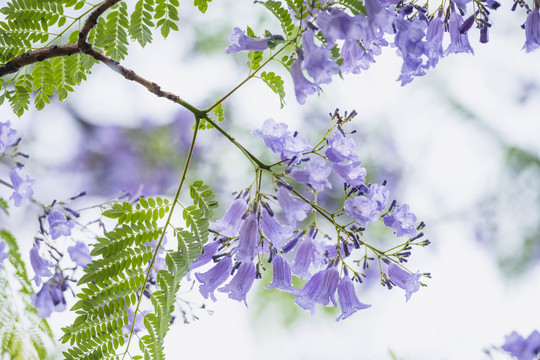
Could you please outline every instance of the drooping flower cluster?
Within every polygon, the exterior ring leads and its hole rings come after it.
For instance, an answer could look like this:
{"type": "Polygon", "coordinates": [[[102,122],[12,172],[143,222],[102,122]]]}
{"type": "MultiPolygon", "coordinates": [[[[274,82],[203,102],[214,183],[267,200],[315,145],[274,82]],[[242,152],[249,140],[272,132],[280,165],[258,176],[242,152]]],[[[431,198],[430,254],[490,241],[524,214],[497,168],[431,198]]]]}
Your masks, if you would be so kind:
{"type": "Polygon", "coordinates": [[[209,226],[215,236],[213,241],[205,245],[203,252],[191,268],[200,284],[200,291],[203,296],[216,301],[216,291],[227,293],[230,298],[246,303],[247,294],[264,269],[263,258],[273,266],[272,282],[266,287],[287,292],[296,297],[295,304],[313,313],[318,305],[341,307],[342,312],[337,320],[345,319],[358,310],[370,307],[359,300],[355,291],[354,280],[361,282],[364,275],[357,265],[363,260],[364,266],[372,260],[365,252],[372,251],[377,257],[381,272],[381,283],[389,288],[395,286],[405,290],[407,300],[421,287],[420,277],[429,274],[413,273],[402,267],[411,253],[411,245],[427,245],[429,241],[416,242],[424,235],[417,230],[423,228],[423,223],[417,225],[415,216],[406,204],[400,205],[395,201],[387,208],[389,193],[385,185],[365,184],[366,169],[362,167],[354,148],[355,144],[352,138],[342,130],[342,125],[353,117],[354,113],[343,119],[336,113],[327,138],[323,139],[315,149],[296,133],[290,133],[286,124],[278,123],[271,119],[266,120],[261,128],[252,131],[253,135],[262,138],[266,146],[275,153],[280,154],[282,172],[273,172],[274,195],[249,188],[241,191],[223,217],[209,226]],[[393,230],[397,237],[408,236],[407,240],[386,253],[368,244],[365,235],[366,226],[375,221],[380,221],[393,230]],[[313,200],[314,195],[331,189],[331,176],[343,179],[345,201],[341,210],[330,212],[313,200]],[[318,217],[327,218],[336,230],[335,238],[321,235],[316,221],[318,217]],[[292,284],[293,275],[306,280],[303,287],[295,288],[292,284]],[[286,143],[294,143],[289,152],[284,151],[286,143]],[[292,184],[304,184],[304,190],[297,190],[292,184]],[[209,264],[214,264],[207,270],[197,269],[209,264]],[[362,251],[354,251],[363,247],[362,251]]]}
{"type": "MultiPolygon", "coordinates": [[[[331,82],[332,76],[342,73],[359,73],[368,69],[385,46],[391,45],[397,49],[396,53],[403,59],[401,73],[397,79],[402,86],[411,82],[415,77],[425,75],[429,69],[435,67],[441,58],[456,53],[475,53],[469,41],[469,34],[474,26],[479,29],[479,43],[487,43],[489,39],[490,19],[491,11],[498,9],[502,5],[496,0],[457,0],[442,4],[431,14],[427,5],[421,7],[413,1],[379,0],[367,0],[363,2],[364,9],[359,9],[347,2],[305,1],[300,6],[289,4],[287,9],[292,19],[300,26],[298,32],[288,32],[286,42],[296,47],[296,55],[291,57],[285,65],[290,67],[296,98],[300,104],[304,104],[307,96],[319,91],[321,85],[331,82]]],[[[518,5],[526,9],[528,15],[523,26],[525,33],[525,42],[523,49],[530,52],[540,47],[540,10],[537,0],[532,8],[524,1],[515,0],[511,10],[516,10],[518,5]]],[[[226,48],[225,53],[267,49],[269,41],[283,38],[276,35],[269,36],[259,39],[248,36],[239,28],[235,28],[229,36],[230,45],[226,48]]],[[[286,28],[290,23],[283,23],[286,28]]]]}

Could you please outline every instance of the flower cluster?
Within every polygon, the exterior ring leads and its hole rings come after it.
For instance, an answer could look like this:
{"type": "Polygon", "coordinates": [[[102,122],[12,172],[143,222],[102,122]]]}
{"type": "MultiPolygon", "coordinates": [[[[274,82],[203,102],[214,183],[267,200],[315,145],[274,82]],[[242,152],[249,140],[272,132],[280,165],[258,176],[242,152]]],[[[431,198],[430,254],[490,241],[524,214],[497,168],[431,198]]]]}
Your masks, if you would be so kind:
{"type": "Polygon", "coordinates": [[[253,135],[262,138],[266,146],[281,157],[280,172],[271,171],[275,193],[262,193],[259,186],[254,195],[251,187],[240,192],[224,216],[209,227],[215,236],[213,241],[204,246],[204,251],[192,265],[191,270],[213,263],[208,271],[195,273],[202,295],[215,301],[215,291],[227,293],[230,298],[246,303],[246,297],[255,280],[262,277],[262,271],[266,268],[263,259],[272,265],[273,277],[267,288],[285,291],[296,297],[295,304],[314,313],[317,304],[340,307],[342,312],[337,320],[345,319],[358,310],[371,307],[358,300],[353,281],[362,282],[363,272],[375,258],[366,254],[371,251],[378,260],[382,284],[391,289],[394,285],[404,290],[407,301],[419,289],[421,276],[430,274],[412,273],[402,267],[411,253],[412,246],[429,244],[428,240],[418,241],[424,235],[417,231],[424,227],[409,210],[408,204],[398,205],[395,200],[387,207],[389,193],[384,184],[365,184],[366,171],[358,160],[353,139],[342,130],[342,125],[354,116],[355,112],[343,118],[336,112],[328,132],[331,136],[323,139],[314,147],[296,132],[289,131],[287,125],[267,119],[261,128],[252,131],[253,135]],[[366,226],[378,220],[393,230],[397,237],[408,237],[404,242],[386,251],[380,251],[368,243],[365,237],[366,226]],[[341,209],[329,211],[316,202],[317,194],[332,188],[331,176],[342,178],[344,185],[344,202],[341,209]],[[336,232],[335,238],[323,233],[316,219],[322,217],[329,221],[336,232]],[[306,281],[303,287],[297,289],[291,284],[293,275],[306,281]],[[293,183],[305,188],[298,191],[293,183]]]}
{"type": "MultiPolygon", "coordinates": [[[[351,12],[343,2],[313,2],[305,1],[302,7],[288,9],[294,19],[299,19],[300,30],[296,36],[288,39],[297,49],[295,58],[290,60],[289,64],[297,101],[304,105],[307,96],[317,92],[322,84],[330,83],[332,76],[341,73],[358,73],[369,68],[370,64],[375,62],[375,57],[381,54],[382,47],[390,45],[397,48],[397,54],[404,60],[398,80],[403,85],[410,83],[414,77],[425,75],[428,69],[435,67],[441,58],[454,53],[474,53],[468,35],[474,24],[480,31],[479,41],[486,44],[489,40],[490,12],[501,7],[497,0],[456,0],[440,6],[432,14],[428,13],[428,6],[421,7],[412,2],[400,2],[393,0],[365,0],[364,4],[365,10],[359,14],[357,10],[351,12]],[[445,36],[449,42],[443,47],[445,36]],[[473,13],[467,13],[472,7],[473,13]]],[[[536,0],[533,10],[523,1],[515,0],[512,10],[516,10],[517,4],[525,8],[528,14],[524,26],[526,39],[523,47],[528,53],[540,47],[540,11],[536,0]]],[[[247,36],[238,27],[229,36],[230,45],[226,48],[225,53],[254,50],[262,51],[269,47],[269,41],[282,38],[275,35],[259,39],[247,36]]]]}

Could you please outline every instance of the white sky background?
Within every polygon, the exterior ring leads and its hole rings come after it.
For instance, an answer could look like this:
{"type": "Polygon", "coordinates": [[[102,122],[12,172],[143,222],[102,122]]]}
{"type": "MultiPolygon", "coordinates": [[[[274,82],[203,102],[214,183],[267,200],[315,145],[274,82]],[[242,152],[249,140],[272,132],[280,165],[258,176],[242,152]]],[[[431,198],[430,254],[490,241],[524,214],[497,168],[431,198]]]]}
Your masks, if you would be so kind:
{"type": "MultiPolygon", "coordinates": [[[[338,323],[326,316],[304,314],[297,323],[285,329],[269,317],[265,328],[255,324],[253,306],[248,308],[223,296],[208,306],[215,312],[190,325],[175,324],[167,338],[167,350],[171,359],[289,359],[294,360],[343,359],[389,359],[388,349],[405,359],[484,359],[483,348],[503,343],[505,334],[517,330],[525,336],[540,325],[539,289],[540,269],[537,265],[521,278],[510,280],[502,275],[491,251],[476,241],[470,224],[460,215],[464,213],[475,215],[473,204],[488,192],[494,191],[503,155],[489,131],[540,154],[540,91],[531,92],[529,100],[521,105],[517,102],[526,80],[540,85],[540,50],[529,55],[523,52],[524,31],[518,27],[525,19],[524,12],[510,13],[507,4],[492,15],[494,24],[488,45],[478,44],[478,31],[472,29],[471,39],[476,55],[453,55],[442,60],[436,69],[405,87],[396,82],[402,62],[391,49],[387,49],[370,70],[360,75],[346,77],[345,81],[335,78],[320,97],[312,96],[303,107],[296,104],[290,79],[286,78],[287,106],[280,111],[278,98],[257,80],[252,81],[237,93],[229,104],[236,125],[245,128],[244,134],[235,129],[238,139],[249,139],[248,130],[259,126],[269,116],[301,131],[313,125],[322,127],[327,113],[338,107],[343,110],[357,109],[359,115],[352,126],[367,132],[388,132],[392,135],[403,164],[402,185],[395,197],[408,204],[428,225],[425,231],[433,242],[429,248],[417,250],[410,261],[411,269],[431,272],[434,278],[406,304],[402,290],[390,291],[377,287],[360,295],[360,300],[374,306],[338,323]],[[446,95],[457,99],[482,119],[490,130],[463,119],[444,102],[446,95]]],[[[245,77],[245,69],[235,67],[231,57],[223,54],[210,59],[191,58],[188,52],[196,34],[188,28],[166,41],[158,41],[142,50],[135,46],[125,65],[198,106],[211,90],[221,93],[245,77]]],[[[89,81],[67,100],[97,122],[137,126],[131,119],[141,119],[141,114],[158,123],[170,120],[178,108],[100,66],[96,67],[89,81]]],[[[42,145],[28,153],[52,163],[71,151],[69,122],[61,107],[50,106],[41,112],[32,111],[23,117],[20,128],[30,122],[42,145]]],[[[250,11],[240,14],[234,8],[217,1],[210,4],[206,19],[242,19],[231,25],[243,26],[257,23],[250,11]]],[[[234,182],[243,172],[226,173],[226,165],[215,174],[223,177],[232,192],[236,189],[234,182]]],[[[57,329],[72,320],[65,314],[55,314],[50,322],[57,329]]],[[[191,5],[183,5],[182,15],[192,23],[204,17],[190,14],[191,5]]],[[[0,116],[19,124],[5,103],[0,109],[0,116]]],[[[46,198],[52,189],[38,183],[38,191],[46,198]]],[[[258,298],[248,296],[248,304],[255,304],[258,298]]],[[[237,2],[250,9],[252,1],[237,2]]],[[[199,294],[192,294],[193,300],[201,302],[199,294]]]]}

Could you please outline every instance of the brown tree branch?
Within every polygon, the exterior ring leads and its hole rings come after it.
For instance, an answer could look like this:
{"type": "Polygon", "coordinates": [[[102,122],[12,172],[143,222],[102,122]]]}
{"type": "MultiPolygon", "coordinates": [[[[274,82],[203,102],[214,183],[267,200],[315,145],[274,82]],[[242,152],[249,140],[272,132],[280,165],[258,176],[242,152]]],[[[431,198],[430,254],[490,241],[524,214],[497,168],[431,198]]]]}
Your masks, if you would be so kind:
{"type": "Polygon", "coordinates": [[[77,45],[73,43],[74,44],[60,45],[55,45],[25,53],[13,59],[4,65],[0,65],[0,77],[19,71],[21,67],[45,60],[50,58],[62,56],[67,56],[79,53],[81,52],[77,45]]]}

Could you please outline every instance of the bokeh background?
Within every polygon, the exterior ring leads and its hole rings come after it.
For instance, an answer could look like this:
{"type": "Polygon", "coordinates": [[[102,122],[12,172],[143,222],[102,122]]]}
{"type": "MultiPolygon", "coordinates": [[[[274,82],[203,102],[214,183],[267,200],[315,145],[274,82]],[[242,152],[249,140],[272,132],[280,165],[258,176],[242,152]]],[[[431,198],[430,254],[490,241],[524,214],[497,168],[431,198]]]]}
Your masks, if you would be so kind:
{"type": "MultiPolygon", "coordinates": [[[[511,13],[507,2],[491,16],[494,23],[487,46],[479,44],[475,28],[469,33],[476,55],[453,55],[442,60],[436,68],[402,88],[396,80],[402,64],[393,47],[386,48],[373,66],[362,74],[335,78],[318,97],[312,95],[302,107],[295,102],[291,79],[277,66],[271,69],[284,76],[288,104],[281,110],[279,98],[255,78],[225,102],[226,128],[251,151],[268,159],[274,158],[249,132],[271,117],[312,140],[320,138],[334,109],[359,112],[353,123],[358,152],[373,181],[388,180],[394,197],[409,205],[426,224],[431,246],[416,250],[410,262],[411,269],[431,272],[433,278],[406,304],[402,290],[389,291],[374,281],[362,286],[358,297],[373,307],[337,323],[337,313],[320,307],[314,317],[295,306],[291,296],[263,289],[270,279],[258,282],[248,297],[248,307],[218,294],[218,303],[207,303],[187,281],[181,296],[184,305],[191,303],[189,323],[175,322],[166,343],[170,359],[289,359],[293,360],[354,359],[508,359],[491,347],[503,344],[505,335],[515,330],[526,336],[540,324],[540,52],[524,54],[524,12],[511,13]]],[[[176,186],[192,132],[190,114],[99,65],[92,74],[64,103],[56,102],[39,112],[32,110],[17,120],[6,103],[0,109],[0,120],[10,120],[25,136],[23,150],[32,156],[25,169],[37,181],[36,196],[46,202],[69,197],[83,190],[89,193],[80,206],[104,201],[122,191],[151,195],[170,195],[176,186]]],[[[234,26],[279,32],[279,26],[263,8],[245,0],[211,3],[205,16],[197,12],[189,2],[181,4],[180,32],[141,49],[134,43],[125,65],[197,106],[206,107],[247,76],[246,54],[225,55],[226,35],[234,26]]],[[[191,179],[204,178],[219,195],[221,215],[232,200],[231,193],[252,183],[252,169],[241,153],[215,131],[203,131],[197,145],[191,179]]],[[[29,250],[39,223],[25,221],[34,209],[14,209],[10,227],[29,250]]],[[[54,314],[50,320],[57,330],[73,321],[69,313],[54,314]]],[[[1,163],[2,177],[8,169],[1,163]]]]}

